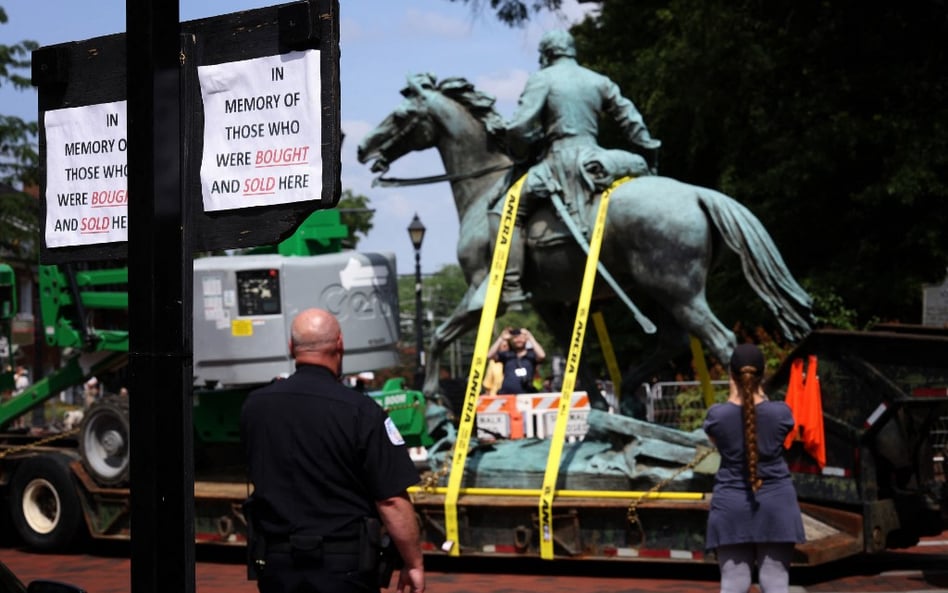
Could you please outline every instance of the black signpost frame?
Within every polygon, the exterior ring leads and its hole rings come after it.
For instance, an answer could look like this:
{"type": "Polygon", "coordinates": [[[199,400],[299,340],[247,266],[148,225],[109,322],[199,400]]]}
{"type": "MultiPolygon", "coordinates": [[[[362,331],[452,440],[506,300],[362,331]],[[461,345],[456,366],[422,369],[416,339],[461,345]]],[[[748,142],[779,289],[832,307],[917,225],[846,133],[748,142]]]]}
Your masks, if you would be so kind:
{"type": "MultiPolygon", "coordinates": [[[[199,252],[273,244],[287,238],[313,210],[335,207],[340,197],[341,149],[338,0],[306,0],[180,23],[180,40],[176,51],[181,78],[182,175],[187,203],[192,215],[194,250],[199,252]],[[203,153],[204,114],[197,67],[226,63],[308,49],[319,49],[321,77],[321,130],[322,184],[313,188],[313,200],[298,202],[205,213],[201,193],[200,170],[203,153]]],[[[125,33],[41,47],[32,55],[32,81],[38,89],[40,123],[49,110],[121,101],[128,98],[128,48],[125,33]]],[[[126,242],[50,248],[42,241],[41,261],[46,264],[124,259],[129,255],[126,242]]],[[[46,194],[46,133],[40,125],[41,195],[46,194]]],[[[145,12],[144,6],[135,2],[132,19],[145,12]]],[[[41,200],[42,220],[46,220],[46,202],[41,200]]]]}
{"type": "MultiPolygon", "coordinates": [[[[191,593],[195,590],[194,474],[192,409],[193,357],[193,256],[195,252],[273,244],[287,237],[314,210],[335,207],[340,195],[341,152],[338,0],[307,0],[180,24],[178,0],[126,0],[126,33],[38,48],[33,54],[33,85],[38,87],[40,123],[49,110],[127,100],[129,242],[50,248],[42,238],[41,263],[50,264],[127,259],[129,270],[129,370],[131,453],[131,589],[133,593],[173,591],[191,593]],[[203,144],[204,114],[197,68],[308,49],[320,50],[322,184],[308,201],[205,213],[200,178],[203,144]]],[[[45,128],[40,125],[41,193],[46,196],[47,150],[45,128]]],[[[43,220],[48,212],[42,200],[43,220]]]]}
{"type": "Polygon", "coordinates": [[[129,202],[129,328],[130,348],[129,365],[131,460],[131,591],[135,593],[174,591],[193,593],[195,589],[193,429],[190,396],[192,380],[192,225],[182,186],[182,124],[178,0],[127,0],[128,105],[128,191],[135,199],[129,202]]]}

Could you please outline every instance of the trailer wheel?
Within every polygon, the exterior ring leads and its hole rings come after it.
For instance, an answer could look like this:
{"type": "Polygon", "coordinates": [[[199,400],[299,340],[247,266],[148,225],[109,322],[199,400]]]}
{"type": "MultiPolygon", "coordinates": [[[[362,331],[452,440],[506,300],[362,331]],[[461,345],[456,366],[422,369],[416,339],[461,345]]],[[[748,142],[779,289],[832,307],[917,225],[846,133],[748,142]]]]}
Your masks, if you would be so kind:
{"type": "Polygon", "coordinates": [[[13,525],[26,545],[45,552],[65,548],[78,537],[82,523],[82,516],[79,496],[66,460],[60,456],[44,455],[25,459],[18,465],[13,476],[10,503],[11,518],[13,525]]]}
{"type": "Polygon", "coordinates": [[[128,405],[127,398],[116,396],[110,396],[94,404],[86,413],[80,428],[79,447],[82,464],[98,484],[105,486],[120,486],[128,483],[130,455],[128,405]]]}

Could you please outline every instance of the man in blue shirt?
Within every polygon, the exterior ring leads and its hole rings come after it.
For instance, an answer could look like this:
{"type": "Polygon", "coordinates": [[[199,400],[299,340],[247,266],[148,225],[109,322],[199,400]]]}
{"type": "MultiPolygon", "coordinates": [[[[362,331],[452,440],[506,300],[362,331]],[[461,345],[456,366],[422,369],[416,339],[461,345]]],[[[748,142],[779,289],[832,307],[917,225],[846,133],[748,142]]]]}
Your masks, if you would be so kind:
{"type": "Polygon", "coordinates": [[[503,330],[500,336],[491,347],[488,353],[488,358],[500,362],[504,365],[504,380],[497,394],[513,394],[526,393],[535,391],[532,382],[537,368],[545,359],[545,352],[543,348],[527,328],[508,328],[503,330]],[[501,345],[505,342],[509,344],[509,349],[503,351],[501,345]]]}

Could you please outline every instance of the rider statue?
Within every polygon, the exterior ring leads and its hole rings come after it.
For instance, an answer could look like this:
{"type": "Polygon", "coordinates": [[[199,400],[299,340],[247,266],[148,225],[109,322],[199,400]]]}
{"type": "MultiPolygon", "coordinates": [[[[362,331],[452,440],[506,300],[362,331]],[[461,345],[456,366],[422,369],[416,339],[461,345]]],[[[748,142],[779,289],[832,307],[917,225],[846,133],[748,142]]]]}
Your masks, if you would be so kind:
{"type": "MultiPolygon", "coordinates": [[[[623,96],[617,84],[605,76],[578,65],[572,35],[564,30],[553,30],[543,35],[539,47],[541,69],[528,78],[513,118],[506,124],[503,137],[508,150],[514,159],[530,167],[522,192],[504,280],[504,300],[515,307],[526,298],[521,283],[525,242],[523,226],[538,205],[556,195],[565,203],[575,222],[586,234],[583,195],[589,199],[620,177],[648,175],[650,171],[645,159],[636,153],[601,148],[598,143],[599,117],[605,112],[620,126],[629,141],[647,150],[657,150],[662,142],[652,138],[638,110],[632,102],[623,96]]],[[[498,199],[493,206],[491,219],[492,233],[496,237],[496,229],[503,200],[498,199]]]]}

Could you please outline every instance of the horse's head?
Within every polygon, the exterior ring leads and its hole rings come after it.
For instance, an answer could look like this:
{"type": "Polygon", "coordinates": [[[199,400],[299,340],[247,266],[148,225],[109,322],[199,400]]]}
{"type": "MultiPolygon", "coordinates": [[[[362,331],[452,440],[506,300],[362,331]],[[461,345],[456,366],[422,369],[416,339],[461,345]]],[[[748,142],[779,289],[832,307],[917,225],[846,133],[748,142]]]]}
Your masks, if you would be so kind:
{"type": "Polygon", "coordinates": [[[437,124],[430,114],[426,97],[430,93],[435,92],[434,76],[428,74],[420,74],[409,77],[406,87],[400,92],[405,98],[400,105],[377,126],[365,136],[358,147],[357,158],[361,164],[374,159],[371,170],[377,173],[387,172],[389,164],[409,152],[423,150],[434,146],[437,138],[437,124]]]}

